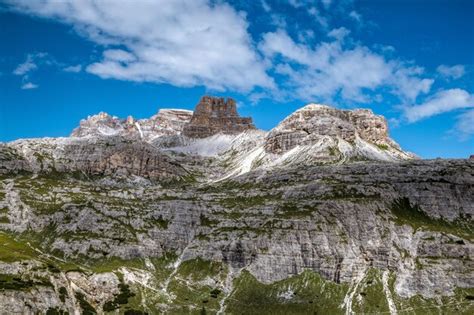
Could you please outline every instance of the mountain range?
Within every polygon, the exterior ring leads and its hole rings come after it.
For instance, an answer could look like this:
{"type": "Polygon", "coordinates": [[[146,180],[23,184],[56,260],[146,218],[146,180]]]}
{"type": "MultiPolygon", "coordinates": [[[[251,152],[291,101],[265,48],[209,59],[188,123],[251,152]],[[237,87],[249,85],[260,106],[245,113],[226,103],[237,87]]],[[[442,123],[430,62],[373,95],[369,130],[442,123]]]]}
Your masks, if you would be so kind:
{"type": "Polygon", "coordinates": [[[389,135],[385,118],[365,109],[343,110],[320,104],[309,104],[294,112],[269,131],[258,130],[250,117],[239,117],[235,100],[203,96],[194,110],[163,109],[149,119],[121,118],[102,113],[84,119],[68,138],[22,139],[0,145],[0,314],[190,314],[368,314],[470,314],[474,313],[473,215],[474,211],[474,160],[424,160],[402,149],[389,135]]]}

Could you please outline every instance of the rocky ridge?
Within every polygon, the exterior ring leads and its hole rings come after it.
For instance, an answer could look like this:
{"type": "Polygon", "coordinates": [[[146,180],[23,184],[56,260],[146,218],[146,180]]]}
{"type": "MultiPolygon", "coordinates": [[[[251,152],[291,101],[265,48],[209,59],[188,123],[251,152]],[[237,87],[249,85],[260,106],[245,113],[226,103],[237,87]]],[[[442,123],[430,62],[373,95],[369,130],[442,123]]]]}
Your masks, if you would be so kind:
{"type": "Polygon", "coordinates": [[[193,122],[190,113],[172,112],[159,118],[168,123],[139,123],[150,133],[142,138],[138,129],[126,128],[135,124],[103,114],[82,123],[70,138],[20,140],[0,145],[0,256],[0,305],[7,314],[61,313],[163,313],[294,314],[321,313],[329,314],[374,313],[407,314],[471,314],[474,310],[473,217],[474,211],[474,162],[470,160],[420,160],[405,152],[388,137],[385,119],[365,110],[343,111],[312,104],[294,113],[269,132],[249,128],[239,132],[219,133],[203,138],[186,136],[184,130],[193,122]],[[102,132],[104,126],[118,132],[102,132]]]}

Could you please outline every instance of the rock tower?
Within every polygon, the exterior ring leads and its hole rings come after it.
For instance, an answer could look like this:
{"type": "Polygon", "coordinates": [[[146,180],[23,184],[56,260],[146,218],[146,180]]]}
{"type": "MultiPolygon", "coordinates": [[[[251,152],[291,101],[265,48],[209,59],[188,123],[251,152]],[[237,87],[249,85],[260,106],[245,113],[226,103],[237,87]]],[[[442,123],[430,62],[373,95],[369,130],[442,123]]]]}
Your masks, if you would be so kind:
{"type": "Polygon", "coordinates": [[[252,118],[248,117],[240,117],[237,111],[235,99],[229,98],[226,99],[208,96],[203,96],[200,100],[196,107],[190,122],[184,127],[183,132],[184,135],[191,138],[203,138],[211,136],[218,133],[231,134],[237,134],[250,129],[256,129],[253,123],[252,118]]]}

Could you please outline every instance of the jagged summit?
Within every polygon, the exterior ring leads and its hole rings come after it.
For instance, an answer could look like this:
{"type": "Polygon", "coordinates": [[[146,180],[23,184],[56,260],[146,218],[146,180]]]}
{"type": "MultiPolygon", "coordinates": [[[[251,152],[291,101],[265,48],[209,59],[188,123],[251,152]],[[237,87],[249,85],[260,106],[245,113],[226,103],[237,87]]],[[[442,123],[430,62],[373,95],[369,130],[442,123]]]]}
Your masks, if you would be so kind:
{"type": "MultiPolygon", "coordinates": [[[[243,174],[259,169],[289,168],[304,165],[346,163],[358,161],[399,161],[413,159],[414,155],[404,151],[389,137],[386,119],[366,109],[342,110],[319,104],[309,104],[292,113],[269,132],[256,129],[250,117],[239,117],[234,99],[203,96],[193,111],[177,109],[163,109],[148,119],[136,119],[131,116],[123,119],[102,112],[81,121],[79,127],[74,130],[69,138],[55,139],[33,139],[13,142],[6,145],[24,157],[22,164],[13,163],[12,168],[39,171],[48,170],[52,167],[82,171],[88,174],[115,174],[143,176],[150,178],[160,178],[160,171],[166,177],[174,177],[163,170],[173,163],[188,168],[206,169],[206,180],[217,180],[243,174]],[[178,157],[182,162],[172,162],[178,157]]],[[[176,176],[180,177],[186,172],[176,168],[176,176]]]]}
{"type": "Polygon", "coordinates": [[[321,141],[325,138],[330,138],[340,143],[341,141],[353,146],[365,142],[385,151],[396,153],[402,158],[403,153],[400,148],[388,135],[388,128],[387,123],[384,117],[376,115],[370,110],[366,109],[344,110],[337,109],[326,105],[316,104],[309,104],[296,111],[283,120],[281,123],[271,130],[267,136],[267,141],[265,147],[266,151],[279,154],[284,153],[300,145],[312,145],[321,141]]]}
{"type": "Polygon", "coordinates": [[[231,98],[226,99],[208,96],[203,96],[197,105],[190,123],[185,126],[183,132],[184,135],[191,138],[205,138],[219,133],[228,134],[237,134],[247,130],[256,129],[250,117],[240,117],[238,113],[235,100],[231,98]]]}
{"type": "Polygon", "coordinates": [[[96,115],[90,116],[80,122],[80,126],[73,130],[70,137],[88,137],[119,136],[140,138],[144,140],[149,141],[161,136],[179,134],[182,130],[185,124],[189,122],[192,116],[193,112],[188,110],[178,109],[161,109],[157,114],[147,119],[142,119],[138,120],[129,115],[126,119],[121,119],[103,112],[96,115]]]}
{"type": "MultiPolygon", "coordinates": [[[[290,115],[269,132],[251,129],[228,134],[219,129],[211,131],[216,133],[204,138],[183,136],[183,131],[195,117],[191,111],[163,110],[149,119],[120,119],[104,113],[89,117],[73,133],[73,137],[29,139],[0,144],[0,314],[146,314],[171,314],[203,310],[213,314],[357,314],[361,313],[394,314],[434,311],[445,314],[474,314],[473,262],[474,160],[403,160],[412,158],[389,138],[385,119],[367,110],[341,110],[311,103],[290,115]]],[[[196,111],[206,114],[205,124],[219,116],[225,120],[238,117],[233,102],[208,99],[196,111]]]]}

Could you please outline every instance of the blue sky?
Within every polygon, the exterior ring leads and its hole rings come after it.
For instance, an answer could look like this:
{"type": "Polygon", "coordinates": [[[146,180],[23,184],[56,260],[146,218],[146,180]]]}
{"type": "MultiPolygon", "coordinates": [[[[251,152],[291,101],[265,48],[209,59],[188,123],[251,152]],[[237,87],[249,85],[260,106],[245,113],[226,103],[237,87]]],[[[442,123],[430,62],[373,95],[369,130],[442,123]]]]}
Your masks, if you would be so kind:
{"type": "Polygon", "coordinates": [[[403,148],[426,158],[443,157],[467,157],[474,152],[474,1],[443,0],[407,1],[296,0],[286,1],[255,0],[241,1],[114,1],[18,1],[0,0],[0,141],[11,141],[19,138],[66,136],[84,117],[103,111],[122,117],[129,115],[139,118],[150,117],[160,108],[193,108],[202,94],[232,96],[238,100],[240,114],[252,116],[259,128],[268,130],[296,109],[310,102],[324,103],[341,108],[369,108],[388,119],[391,135],[403,148]]]}

